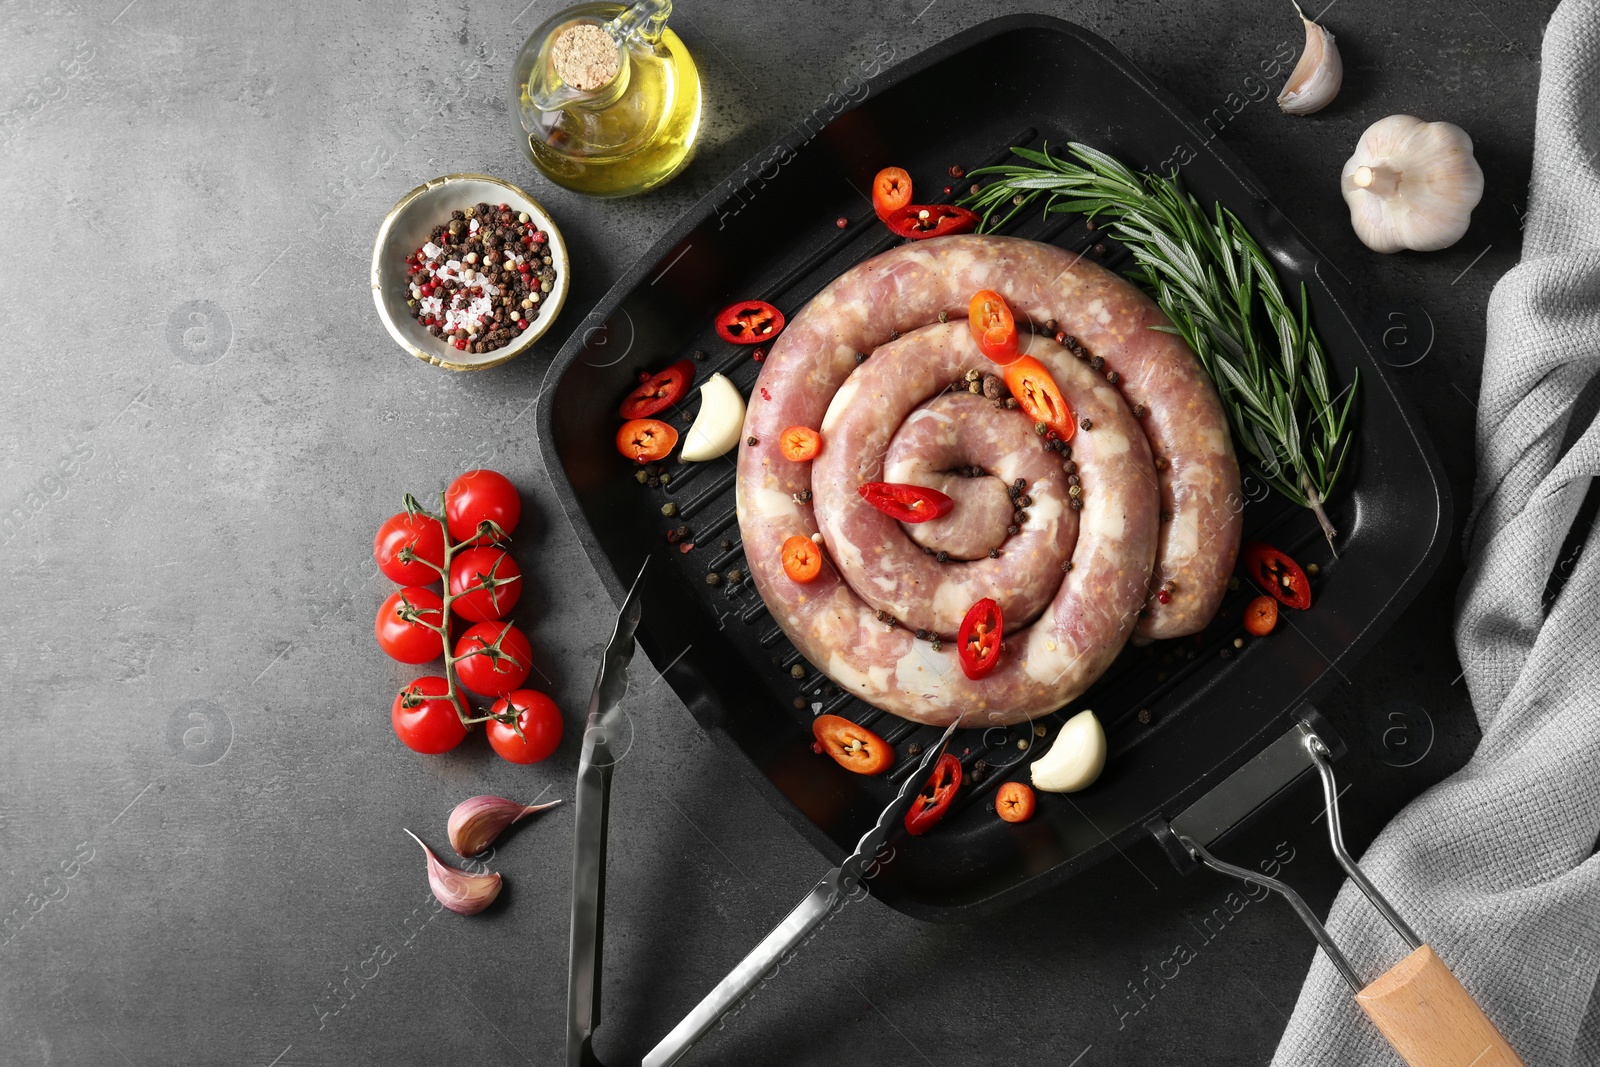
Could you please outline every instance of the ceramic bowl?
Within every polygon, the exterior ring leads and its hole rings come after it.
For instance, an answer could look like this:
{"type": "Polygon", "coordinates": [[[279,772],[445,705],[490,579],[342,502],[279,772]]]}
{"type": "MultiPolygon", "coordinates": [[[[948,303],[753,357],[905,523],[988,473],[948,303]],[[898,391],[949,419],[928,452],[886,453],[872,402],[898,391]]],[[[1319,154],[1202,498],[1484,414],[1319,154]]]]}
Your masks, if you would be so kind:
{"type": "Polygon", "coordinates": [[[545,209],[522,189],[494,177],[475,174],[454,174],[432,179],[403,196],[385,218],[376,236],[371,269],[373,298],[380,317],[393,340],[414,356],[447,369],[461,371],[486,369],[507,362],[528,349],[549,330],[562,309],[570,284],[570,263],[561,233],[545,209]],[[434,227],[448,220],[451,212],[479,203],[507,204],[513,212],[526,212],[534,224],[548,234],[547,246],[557,276],[550,293],[544,296],[532,325],[505,347],[479,354],[461,351],[441,338],[436,338],[409,313],[406,258],[427,241],[434,227]]]}

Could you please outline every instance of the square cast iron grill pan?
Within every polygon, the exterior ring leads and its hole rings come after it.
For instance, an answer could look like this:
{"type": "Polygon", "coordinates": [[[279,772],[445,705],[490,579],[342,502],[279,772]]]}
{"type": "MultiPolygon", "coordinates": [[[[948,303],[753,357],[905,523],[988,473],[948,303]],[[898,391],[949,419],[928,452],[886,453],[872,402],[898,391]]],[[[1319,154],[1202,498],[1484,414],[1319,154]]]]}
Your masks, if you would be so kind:
{"type": "MultiPolygon", "coordinates": [[[[810,720],[819,709],[869,725],[905,754],[937,733],[888,715],[832,687],[784,638],[747,579],[709,586],[707,572],[745,571],[734,510],[734,456],[704,464],[669,465],[670,485],[647,489],[614,447],[618,404],[640,372],[704,351],[695,381],[721,370],[748,396],[759,368],[749,350],[719,342],[710,324],[717,310],[738,299],[768,299],[791,316],[843,270],[897,243],[875,219],[865,192],[879,167],[898,164],[910,171],[922,202],[954,199],[969,182],[950,179],[947,168],[999,162],[1011,144],[1086,142],[1138,166],[1156,168],[1185,147],[1193,156],[1182,176],[1204,205],[1217,200],[1237,214],[1268,250],[1289,293],[1305,283],[1340,388],[1360,369],[1356,445],[1330,515],[1343,536],[1334,561],[1310,516],[1246,477],[1245,538],[1268,540],[1321,570],[1312,611],[1292,614],[1271,638],[1233,650],[1249,584],[1229,596],[1218,619],[1200,636],[1127,651],[1080,700],[1032,725],[958,733],[951,746],[971,773],[980,758],[991,768],[935,831],[903,850],[870,885],[874,894],[898,910],[933,921],[972,918],[1042,890],[1143,839],[1147,820],[1171,817],[1289,728],[1295,709],[1346,675],[1420,589],[1442,556],[1451,519],[1448,493],[1436,454],[1353,323],[1337,270],[1314,251],[1240,163],[1178,104],[1105,41],[1069,22],[1018,14],[974,27],[871,79],[861,104],[827,121],[831,110],[753,158],[687,213],[619,282],[571,336],[552,365],[538,407],[539,448],[572,526],[615,603],[647,554],[659,557],[645,591],[640,644],[723,753],[832,862],[844,856],[883,806],[899,779],[854,776],[811,752],[810,720]],[[1026,825],[1003,824],[992,812],[993,792],[1006,777],[1021,777],[1067,715],[1093,707],[1108,730],[1112,756],[1100,781],[1074,797],[1042,795],[1038,814],[1026,825]],[[687,524],[692,552],[667,543],[667,530],[687,524]]],[[[1077,250],[1117,270],[1131,265],[1127,254],[1078,219],[1030,214],[1008,232],[1077,250]]],[[[693,399],[667,416],[682,430],[698,405],[693,399]]]]}

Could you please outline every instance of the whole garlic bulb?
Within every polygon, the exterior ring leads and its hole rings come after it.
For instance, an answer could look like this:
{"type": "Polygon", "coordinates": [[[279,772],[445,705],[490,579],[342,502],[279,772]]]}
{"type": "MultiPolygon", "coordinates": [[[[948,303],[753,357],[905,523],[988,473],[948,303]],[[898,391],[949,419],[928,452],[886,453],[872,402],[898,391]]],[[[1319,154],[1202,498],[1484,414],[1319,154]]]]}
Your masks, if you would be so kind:
{"type": "Polygon", "coordinates": [[[1467,230],[1472,210],[1481,200],[1484,182],[1482,171],[1473,156],[1471,138],[1460,128],[1448,122],[1427,122],[1408,115],[1394,115],[1377,121],[1364,132],[1342,172],[1342,193],[1350,208],[1352,225],[1361,241],[1376,252],[1390,253],[1404,249],[1432,252],[1455,244],[1467,230]]]}

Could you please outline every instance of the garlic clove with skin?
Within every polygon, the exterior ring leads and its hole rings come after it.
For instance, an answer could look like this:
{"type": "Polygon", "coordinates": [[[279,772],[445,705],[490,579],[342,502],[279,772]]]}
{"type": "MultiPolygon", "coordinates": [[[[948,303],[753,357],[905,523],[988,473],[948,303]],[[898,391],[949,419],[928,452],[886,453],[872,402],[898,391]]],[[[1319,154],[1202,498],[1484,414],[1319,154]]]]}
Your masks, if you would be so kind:
{"type": "Polygon", "coordinates": [[[1452,246],[1467,232],[1472,212],[1481,199],[1484,184],[1483,173],[1473,156],[1471,138],[1460,128],[1448,122],[1427,122],[1409,115],[1394,115],[1377,121],[1364,132],[1342,172],[1341,189],[1351,212],[1352,227],[1366,246],[1384,254],[1402,250],[1433,251],[1452,246]]]}
{"type": "Polygon", "coordinates": [[[502,878],[499,873],[471,874],[443,864],[415,834],[406,829],[407,833],[423,848],[426,856],[429,885],[434,897],[446,908],[462,915],[474,915],[486,909],[497,897],[502,887],[502,878]]]}
{"type": "Polygon", "coordinates": [[[1302,20],[1305,32],[1305,47],[1277,100],[1280,109],[1287,114],[1302,115],[1314,113],[1331,103],[1341,89],[1343,72],[1342,59],[1333,34],[1306,16],[1296,2],[1295,8],[1302,20]]]}
{"type": "Polygon", "coordinates": [[[481,795],[465,799],[453,809],[448,820],[448,834],[452,846],[458,854],[464,857],[472,857],[484,852],[507,828],[528,815],[542,811],[561,803],[560,799],[540,805],[526,806],[499,796],[481,795]]]}

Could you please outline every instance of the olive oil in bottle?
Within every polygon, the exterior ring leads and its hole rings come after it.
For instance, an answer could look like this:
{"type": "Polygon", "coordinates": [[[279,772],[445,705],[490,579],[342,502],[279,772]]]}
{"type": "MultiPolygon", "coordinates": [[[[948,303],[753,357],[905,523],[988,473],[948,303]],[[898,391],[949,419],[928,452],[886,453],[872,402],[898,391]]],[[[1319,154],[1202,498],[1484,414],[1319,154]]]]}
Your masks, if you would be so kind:
{"type": "Polygon", "coordinates": [[[590,195],[610,198],[637,194],[656,188],[680,172],[691,159],[700,120],[701,94],[698,70],[680,38],[665,23],[671,11],[671,0],[645,0],[630,7],[616,3],[586,3],[565,10],[540,26],[525,44],[513,69],[514,107],[524,150],[534,166],[557,184],[590,195]]]}

